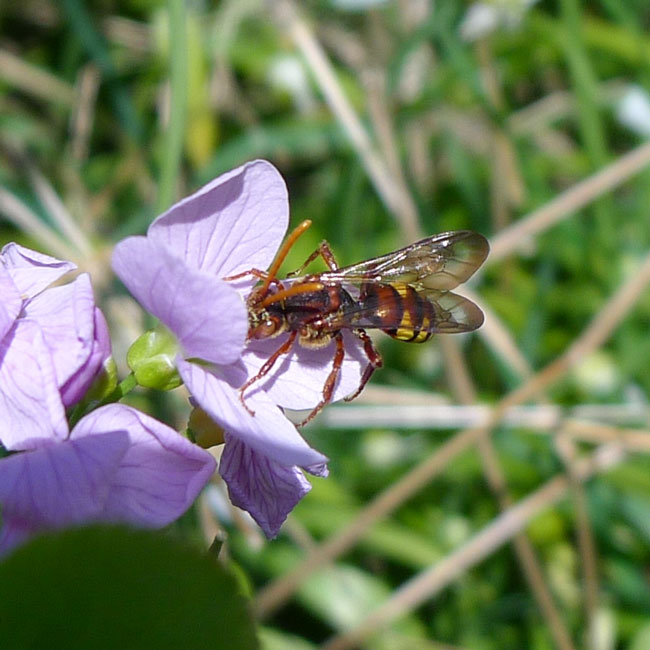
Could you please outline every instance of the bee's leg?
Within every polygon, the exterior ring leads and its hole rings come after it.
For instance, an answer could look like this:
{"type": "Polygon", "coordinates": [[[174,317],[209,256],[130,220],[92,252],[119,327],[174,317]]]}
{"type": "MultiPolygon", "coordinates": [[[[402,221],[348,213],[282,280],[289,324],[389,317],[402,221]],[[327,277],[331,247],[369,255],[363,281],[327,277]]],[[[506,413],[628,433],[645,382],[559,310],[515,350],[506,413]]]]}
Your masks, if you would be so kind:
{"type": "MultiPolygon", "coordinates": [[[[250,269],[242,272],[231,276],[227,276],[221,279],[225,281],[233,281],[244,278],[249,277],[257,278],[255,279],[262,281],[266,281],[270,275],[265,271],[254,268],[250,269]]],[[[274,284],[281,288],[282,288],[281,282],[277,278],[273,278],[268,282],[274,284]]]]}
{"type": "Polygon", "coordinates": [[[336,346],[332,367],[323,387],[322,394],[322,398],[310,413],[307,418],[297,425],[301,427],[309,423],[327,404],[331,402],[333,393],[341,370],[345,351],[342,333],[338,330],[333,336],[336,346]]]}
{"type": "Polygon", "coordinates": [[[359,328],[354,330],[354,335],[362,341],[364,346],[364,350],[369,362],[361,378],[360,383],[356,391],[351,395],[346,397],[344,401],[350,401],[356,398],[362,391],[376,369],[383,366],[383,360],[379,352],[374,345],[371,338],[364,329],[359,328]]]}
{"type": "Polygon", "coordinates": [[[242,404],[251,416],[254,416],[255,414],[246,403],[244,397],[245,391],[253,384],[261,379],[269,373],[279,357],[289,352],[297,336],[297,331],[292,331],[285,342],[276,349],[269,357],[254,376],[250,377],[239,389],[239,398],[242,404]]]}
{"type": "Polygon", "coordinates": [[[268,276],[268,272],[253,268],[252,268],[247,270],[231,276],[227,276],[222,278],[223,280],[228,281],[232,281],[244,278],[249,276],[255,278],[259,280],[266,280],[268,276]]]}
{"type": "Polygon", "coordinates": [[[325,240],[323,240],[316,249],[299,268],[287,274],[287,277],[294,277],[301,274],[309,264],[320,256],[331,271],[335,271],[339,269],[339,266],[330,247],[329,243],[325,240]]]}

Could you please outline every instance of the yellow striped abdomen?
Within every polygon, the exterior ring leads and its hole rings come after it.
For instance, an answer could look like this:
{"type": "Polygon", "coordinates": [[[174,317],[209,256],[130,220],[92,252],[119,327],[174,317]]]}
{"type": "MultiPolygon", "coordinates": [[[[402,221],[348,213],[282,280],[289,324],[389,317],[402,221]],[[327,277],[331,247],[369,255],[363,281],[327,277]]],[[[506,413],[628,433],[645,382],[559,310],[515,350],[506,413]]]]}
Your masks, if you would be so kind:
{"type": "Polygon", "coordinates": [[[392,337],[399,340],[410,342],[424,342],[430,338],[435,324],[435,314],[433,306],[426,297],[419,295],[413,287],[407,284],[395,283],[378,284],[374,283],[368,283],[362,286],[362,301],[364,305],[365,325],[379,328],[392,337]]]}

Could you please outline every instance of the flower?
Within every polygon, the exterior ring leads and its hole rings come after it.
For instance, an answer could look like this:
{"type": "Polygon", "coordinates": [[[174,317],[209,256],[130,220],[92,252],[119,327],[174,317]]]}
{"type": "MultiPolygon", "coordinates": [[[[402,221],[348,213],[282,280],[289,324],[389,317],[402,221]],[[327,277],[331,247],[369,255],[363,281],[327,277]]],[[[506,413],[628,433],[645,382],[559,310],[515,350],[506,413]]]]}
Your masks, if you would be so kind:
{"type": "Polygon", "coordinates": [[[99,408],[81,419],[69,434],[61,441],[59,432],[52,429],[50,440],[29,451],[16,453],[0,460],[0,503],[2,507],[3,528],[0,532],[0,555],[5,553],[37,532],[97,521],[122,522],[144,527],[162,527],[176,519],[189,507],[212,474],[216,464],[212,456],[162,423],[125,405],[111,404],[99,408]]]}
{"type": "MultiPolygon", "coordinates": [[[[264,378],[252,385],[246,394],[246,402],[254,416],[241,403],[237,389],[255,374],[285,338],[247,342],[248,320],[245,299],[257,279],[246,277],[233,282],[222,279],[254,269],[263,270],[269,267],[287,229],[289,208],[286,187],[278,171],[267,161],[257,160],[222,175],[172,207],[152,223],[145,237],[131,237],[117,244],[113,258],[113,269],[137,300],[175,334],[181,347],[176,363],[182,379],[198,405],[225,430],[225,445],[219,470],[227,484],[232,503],[249,511],[269,537],[275,536],[286,516],[310,488],[300,468],[320,476],[326,475],[326,457],[308,445],[280,408],[311,409],[319,402],[332,362],[332,347],[312,351],[295,346],[264,378]]],[[[354,337],[346,336],[347,351],[334,396],[338,400],[356,389],[364,362],[354,337]]]]}
{"type": "Polygon", "coordinates": [[[71,282],[58,286],[50,285],[75,268],[74,264],[41,254],[10,242],[0,253],[0,417],[4,427],[0,431],[0,441],[8,450],[31,449],[54,435],[60,438],[68,434],[64,408],[73,405],[82,398],[110,356],[110,341],[105,320],[101,312],[95,305],[89,276],[83,273],[71,282]]]}
{"type": "Polygon", "coordinates": [[[461,38],[467,41],[474,41],[485,37],[501,27],[512,30],[516,29],[522,21],[524,14],[539,0],[492,0],[488,2],[475,2],[468,7],[464,16],[461,21],[459,29],[461,38]]]}

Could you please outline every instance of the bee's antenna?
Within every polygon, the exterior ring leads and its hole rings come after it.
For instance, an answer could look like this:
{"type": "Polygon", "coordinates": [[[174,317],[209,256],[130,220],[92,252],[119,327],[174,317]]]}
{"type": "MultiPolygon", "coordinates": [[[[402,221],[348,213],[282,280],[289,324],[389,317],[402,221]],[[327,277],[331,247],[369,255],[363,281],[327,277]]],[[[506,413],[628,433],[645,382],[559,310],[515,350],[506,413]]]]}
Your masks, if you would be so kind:
{"type": "Polygon", "coordinates": [[[323,290],[324,286],[322,282],[302,282],[286,289],[282,289],[262,300],[262,307],[266,307],[277,302],[280,302],[291,296],[323,290]]]}
{"type": "Polygon", "coordinates": [[[286,257],[289,251],[296,241],[312,224],[311,220],[303,220],[290,234],[285,241],[275,258],[260,289],[259,295],[264,296],[271,282],[276,279],[278,270],[286,257]]]}

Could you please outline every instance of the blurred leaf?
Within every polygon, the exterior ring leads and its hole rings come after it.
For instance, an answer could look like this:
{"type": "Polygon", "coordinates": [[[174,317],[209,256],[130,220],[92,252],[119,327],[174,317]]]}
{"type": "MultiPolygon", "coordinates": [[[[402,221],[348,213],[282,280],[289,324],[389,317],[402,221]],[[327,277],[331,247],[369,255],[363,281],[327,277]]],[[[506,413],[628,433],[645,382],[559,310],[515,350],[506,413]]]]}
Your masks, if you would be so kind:
{"type": "MultiPolygon", "coordinates": [[[[384,580],[353,566],[335,565],[313,574],[300,590],[301,599],[307,607],[315,612],[335,629],[342,630],[349,628],[358,623],[390,595],[391,589],[384,580]]],[[[403,632],[418,632],[421,628],[414,617],[410,616],[396,623],[395,627],[403,632]]]]}
{"type": "Polygon", "coordinates": [[[315,650],[316,646],[294,635],[287,634],[277,630],[263,626],[259,631],[260,643],[261,650],[315,650]]]}
{"type": "Polygon", "coordinates": [[[650,646],[650,621],[640,629],[634,636],[632,640],[628,646],[626,646],[626,650],[647,650],[650,646]]]}
{"type": "Polygon", "coordinates": [[[0,635],[3,647],[18,649],[22,648],[111,649],[119,648],[144,650],[222,648],[229,650],[250,650],[258,647],[252,622],[233,579],[220,564],[161,534],[114,527],[93,526],[40,537],[18,549],[0,565],[0,635]]]}

